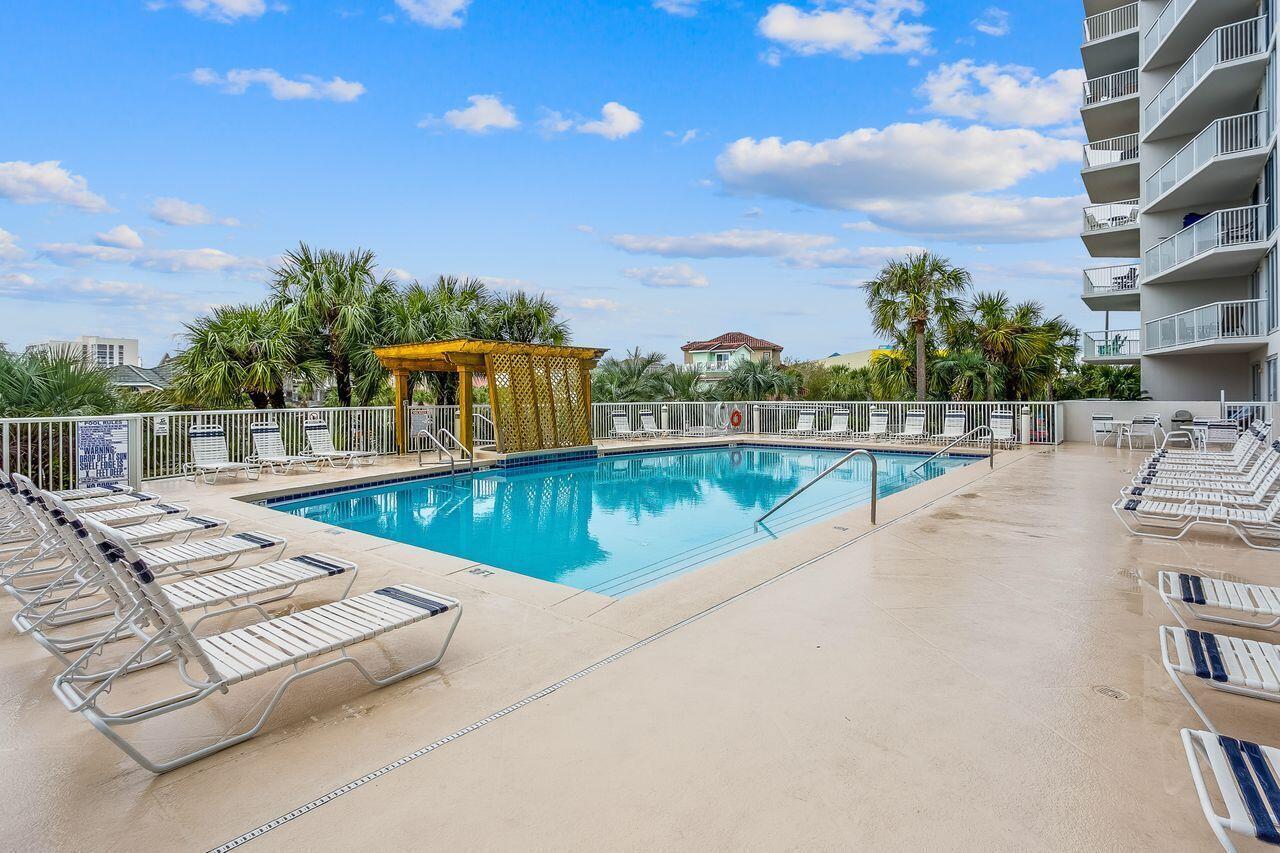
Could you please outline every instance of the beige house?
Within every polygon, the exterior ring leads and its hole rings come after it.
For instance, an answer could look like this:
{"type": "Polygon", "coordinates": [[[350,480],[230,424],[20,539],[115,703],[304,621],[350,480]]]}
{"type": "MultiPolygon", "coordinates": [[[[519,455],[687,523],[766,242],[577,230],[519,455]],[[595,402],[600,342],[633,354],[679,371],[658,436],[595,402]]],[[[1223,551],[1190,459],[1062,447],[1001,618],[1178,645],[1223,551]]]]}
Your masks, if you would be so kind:
{"type": "Polygon", "coordinates": [[[815,359],[816,363],[828,367],[840,366],[855,369],[867,366],[875,353],[883,351],[879,349],[871,349],[841,354],[833,354],[825,358],[815,359]]]}
{"type": "Polygon", "coordinates": [[[729,332],[709,340],[688,342],[682,348],[685,364],[699,367],[709,380],[717,380],[724,377],[736,363],[749,360],[780,365],[783,346],[740,332],[729,332]]]}

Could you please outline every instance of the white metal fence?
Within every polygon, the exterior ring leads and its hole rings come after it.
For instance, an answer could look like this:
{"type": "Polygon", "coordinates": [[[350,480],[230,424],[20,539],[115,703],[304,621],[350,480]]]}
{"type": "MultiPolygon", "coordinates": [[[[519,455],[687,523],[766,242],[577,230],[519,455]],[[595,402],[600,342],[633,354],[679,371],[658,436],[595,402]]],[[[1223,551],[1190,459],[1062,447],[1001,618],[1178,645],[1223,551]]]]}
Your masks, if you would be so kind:
{"type": "Polygon", "coordinates": [[[1145,254],[1145,274],[1147,278],[1155,277],[1199,255],[1217,248],[1263,241],[1266,237],[1265,205],[1250,206],[1216,211],[1202,218],[1147,250],[1145,254]]]}
{"type": "Polygon", "coordinates": [[[1104,267],[1091,268],[1083,270],[1083,295],[1095,295],[1131,291],[1136,291],[1139,279],[1139,264],[1124,264],[1104,267]]]}
{"type": "MultiPolygon", "coordinates": [[[[1274,421],[1276,404],[1271,402],[1234,402],[1224,401],[1221,405],[1220,417],[1235,421],[1241,430],[1256,421],[1274,421]]],[[[1272,435],[1276,434],[1274,425],[1272,435]]]]}
{"type": "MultiPolygon", "coordinates": [[[[1186,61],[1145,108],[1145,128],[1150,131],[1157,126],[1209,71],[1219,64],[1262,54],[1266,49],[1268,42],[1265,15],[1256,18],[1224,26],[1214,30],[1186,61]]],[[[1136,68],[1134,72],[1136,86],[1136,68]]]]}
{"type": "Polygon", "coordinates": [[[1138,223],[1139,203],[1137,199],[1125,201],[1115,202],[1088,206],[1083,209],[1083,228],[1086,233],[1110,230],[1138,223]]]}
{"type": "Polygon", "coordinates": [[[1084,42],[1087,43],[1112,36],[1138,27],[1138,3],[1131,4],[1086,17],[1084,21],[1084,42]]]}
{"type": "Polygon", "coordinates": [[[1128,358],[1141,354],[1140,329],[1112,330],[1082,333],[1083,352],[1083,358],[1128,358]]]}

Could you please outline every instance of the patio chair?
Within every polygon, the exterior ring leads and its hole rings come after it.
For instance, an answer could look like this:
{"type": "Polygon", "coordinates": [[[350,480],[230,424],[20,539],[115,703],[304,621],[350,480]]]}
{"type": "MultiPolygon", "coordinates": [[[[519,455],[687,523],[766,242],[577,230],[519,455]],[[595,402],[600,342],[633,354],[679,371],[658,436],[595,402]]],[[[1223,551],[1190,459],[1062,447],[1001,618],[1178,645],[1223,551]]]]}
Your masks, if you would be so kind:
{"type": "MultiPolygon", "coordinates": [[[[54,692],[66,708],[81,715],[126,754],[151,773],[163,773],[256,736],[286,691],[295,681],[349,663],[373,685],[382,687],[435,667],[444,656],[462,613],[461,601],[409,584],[386,586],[364,594],[210,636],[198,638],[173,599],[127,543],[117,540],[112,565],[117,580],[135,602],[127,617],[145,621],[155,632],[108,674],[88,670],[104,640],[85,650],[54,682],[54,692]],[[144,754],[117,729],[195,705],[215,694],[228,692],[240,683],[275,671],[284,673],[255,722],[243,731],[225,734],[215,742],[165,760],[153,760],[144,754]],[[363,642],[452,611],[453,615],[438,651],[428,658],[380,678],[348,652],[363,642]],[[157,700],[151,692],[131,709],[106,708],[103,703],[109,694],[119,698],[122,677],[133,667],[161,653],[177,659],[171,674],[183,684],[176,694],[157,700]]],[[[106,527],[94,531],[107,537],[106,527]]]]}
{"type": "Polygon", "coordinates": [[[639,415],[642,430],[647,433],[655,437],[668,437],[679,434],[677,430],[663,429],[659,428],[651,410],[640,410],[639,415]]]}
{"type": "Polygon", "coordinates": [[[1280,646],[1273,644],[1180,627],[1159,626],[1162,663],[1169,677],[1195,712],[1215,734],[1219,731],[1188,689],[1187,679],[1195,678],[1208,687],[1229,693],[1276,702],[1280,702],[1280,646]]]}
{"type": "Polygon", "coordinates": [[[229,450],[222,425],[212,424],[192,425],[189,434],[193,460],[184,464],[182,469],[185,477],[195,483],[199,477],[208,485],[215,484],[219,475],[228,474],[234,478],[243,472],[248,480],[256,480],[260,476],[262,465],[253,463],[230,461],[229,450]]]}
{"type": "Polygon", "coordinates": [[[1280,626],[1280,587],[1258,585],[1168,570],[1159,572],[1156,585],[1158,594],[1183,629],[1189,627],[1182,611],[1196,620],[1262,630],[1270,630],[1280,626]],[[1262,621],[1229,615],[1235,613],[1250,617],[1262,617],[1262,621]]]}
{"type": "Polygon", "coordinates": [[[1224,528],[1234,533],[1250,548],[1271,551],[1280,550],[1280,492],[1263,507],[1256,509],[1239,508],[1220,504],[1187,504],[1121,496],[1113,505],[1113,511],[1131,533],[1144,537],[1174,540],[1180,539],[1191,530],[1201,526],[1224,528]],[[1158,532],[1144,528],[1154,528],[1170,532],[1158,532]]]}
{"type": "Polygon", "coordinates": [[[871,441],[878,441],[888,436],[888,424],[889,412],[884,409],[872,409],[869,414],[868,431],[851,433],[850,438],[854,440],[871,441]]]}
{"type": "Polygon", "coordinates": [[[309,449],[303,455],[327,462],[333,467],[353,467],[361,460],[366,460],[371,466],[377,458],[376,451],[360,450],[339,450],[335,448],[331,430],[324,420],[310,420],[304,423],[304,431],[309,449]],[[343,464],[339,465],[340,460],[343,464]]]}
{"type": "Polygon", "coordinates": [[[619,439],[631,440],[649,438],[653,436],[644,429],[631,429],[628,415],[621,411],[611,412],[612,428],[612,436],[619,439]]]}
{"type": "Polygon", "coordinates": [[[941,443],[949,443],[960,438],[965,434],[966,416],[963,411],[949,411],[944,414],[944,427],[942,433],[931,436],[931,440],[941,443]]]}
{"type": "Polygon", "coordinates": [[[1092,433],[1093,439],[1095,446],[1106,441],[1115,434],[1114,414],[1107,412],[1098,412],[1091,415],[1092,433]]]}
{"type": "Polygon", "coordinates": [[[1275,769],[1280,766],[1280,749],[1213,733],[1183,728],[1181,735],[1200,805],[1211,830],[1225,851],[1233,853],[1236,849],[1227,832],[1252,837],[1270,844],[1280,844],[1280,826],[1273,815],[1280,814],[1280,784],[1275,769]],[[1202,765],[1207,765],[1221,802],[1227,811],[1227,815],[1220,815],[1209,791],[1202,765]]]}
{"type": "Polygon", "coordinates": [[[1153,448],[1157,447],[1156,431],[1159,427],[1159,418],[1143,417],[1134,418],[1125,432],[1125,436],[1129,449],[1133,450],[1133,442],[1135,438],[1142,439],[1150,439],[1153,448]]]}
{"type": "Polygon", "coordinates": [[[288,474],[296,464],[312,471],[318,471],[322,461],[314,456],[288,453],[284,444],[279,424],[273,421],[259,421],[249,425],[254,452],[245,460],[265,467],[274,474],[288,474]]]}
{"type": "Polygon", "coordinates": [[[1000,447],[1013,448],[1019,444],[1019,440],[1014,430],[1014,416],[1012,412],[1002,411],[996,411],[991,414],[989,424],[995,444],[1000,447]]]}
{"type": "Polygon", "coordinates": [[[814,437],[827,440],[835,440],[848,438],[852,433],[849,427],[850,417],[850,411],[842,409],[832,412],[831,424],[828,428],[815,431],[814,437]]]}
{"type": "Polygon", "coordinates": [[[927,437],[925,431],[926,412],[922,410],[910,410],[906,412],[904,423],[904,429],[886,436],[891,440],[903,443],[918,443],[924,441],[927,437]]]}
{"type": "Polygon", "coordinates": [[[802,410],[797,413],[796,427],[778,430],[780,435],[799,437],[811,437],[815,434],[816,428],[816,410],[802,410]]]}

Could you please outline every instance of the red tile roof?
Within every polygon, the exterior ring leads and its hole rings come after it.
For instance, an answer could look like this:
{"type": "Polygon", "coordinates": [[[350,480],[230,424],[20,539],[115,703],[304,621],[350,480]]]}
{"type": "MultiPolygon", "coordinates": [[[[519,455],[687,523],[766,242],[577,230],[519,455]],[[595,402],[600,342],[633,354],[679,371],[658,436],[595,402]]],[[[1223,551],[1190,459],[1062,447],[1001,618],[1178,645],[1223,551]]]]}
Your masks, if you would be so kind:
{"type": "Polygon", "coordinates": [[[728,332],[710,340],[688,342],[680,348],[684,351],[697,351],[701,352],[728,349],[732,350],[744,346],[756,351],[783,351],[783,346],[740,332],[728,332]]]}

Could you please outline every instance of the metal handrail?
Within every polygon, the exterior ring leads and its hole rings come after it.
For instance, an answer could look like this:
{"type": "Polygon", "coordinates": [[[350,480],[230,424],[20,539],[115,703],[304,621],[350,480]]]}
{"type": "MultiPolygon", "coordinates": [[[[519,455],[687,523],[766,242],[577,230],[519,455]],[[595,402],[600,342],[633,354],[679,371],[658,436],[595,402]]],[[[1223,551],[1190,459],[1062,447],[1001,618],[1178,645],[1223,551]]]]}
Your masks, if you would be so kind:
{"type": "MultiPolygon", "coordinates": [[[[446,446],[428,431],[424,430],[416,434],[420,437],[424,437],[434,444],[437,449],[438,455],[441,453],[448,457],[450,465],[450,474],[451,478],[456,476],[456,461],[453,455],[446,446]]],[[[419,468],[423,465],[422,455],[426,448],[419,447],[417,451],[417,457],[419,468]]]]}
{"type": "Polygon", "coordinates": [[[494,439],[481,442],[474,442],[474,443],[487,445],[496,445],[496,437],[497,433],[496,426],[491,419],[480,413],[473,412],[473,419],[487,423],[490,427],[494,439]]]}
{"type": "Polygon", "coordinates": [[[474,459],[472,451],[464,445],[451,431],[444,427],[439,427],[436,432],[437,437],[443,434],[453,441],[456,446],[465,453],[468,459],[474,459]]]}
{"type": "Polygon", "coordinates": [[[755,521],[758,526],[766,519],[809,488],[833,472],[855,456],[866,455],[871,461],[871,492],[870,511],[872,524],[876,524],[878,465],[877,459],[871,451],[862,448],[851,451],[828,468],[798,488],[755,521]]]}
{"type": "Polygon", "coordinates": [[[989,467],[994,468],[995,443],[994,432],[989,426],[981,425],[955,439],[942,449],[938,451],[911,469],[910,473],[914,473],[932,460],[946,453],[958,444],[962,443],[977,433],[985,431],[989,437],[989,467]]]}

